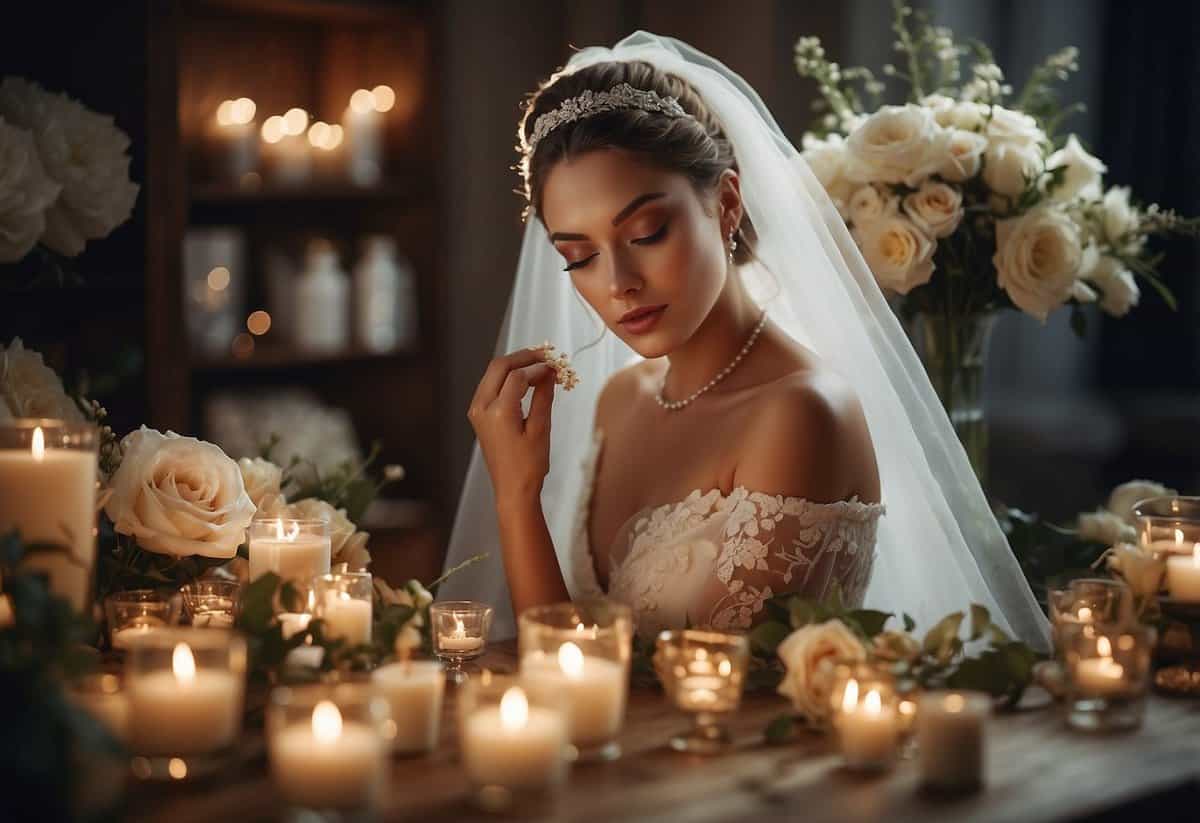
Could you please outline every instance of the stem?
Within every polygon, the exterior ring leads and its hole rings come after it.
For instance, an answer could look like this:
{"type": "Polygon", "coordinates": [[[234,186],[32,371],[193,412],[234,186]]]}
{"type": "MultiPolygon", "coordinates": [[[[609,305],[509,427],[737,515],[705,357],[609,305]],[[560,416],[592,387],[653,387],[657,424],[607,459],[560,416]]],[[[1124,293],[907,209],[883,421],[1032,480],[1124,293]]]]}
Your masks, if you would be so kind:
{"type": "Polygon", "coordinates": [[[439,577],[429,584],[427,588],[431,591],[437,587],[443,582],[458,572],[488,557],[488,553],[483,553],[474,556],[448,570],[439,577]]]}

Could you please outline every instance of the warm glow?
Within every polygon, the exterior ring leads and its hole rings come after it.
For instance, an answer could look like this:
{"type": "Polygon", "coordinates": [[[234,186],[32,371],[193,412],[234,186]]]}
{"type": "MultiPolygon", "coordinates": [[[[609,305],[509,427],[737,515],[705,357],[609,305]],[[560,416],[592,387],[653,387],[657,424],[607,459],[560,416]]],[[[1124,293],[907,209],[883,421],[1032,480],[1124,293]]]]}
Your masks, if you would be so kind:
{"type": "Polygon", "coordinates": [[[518,687],[513,686],[504,693],[500,703],[500,712],[501,724],[506,731],[519,731],[527,725],[529,709],[527,699],[524,692],[518,687]]]}
{"type": "Polygon", "coordinates": [[[465,627],[461,619],[456,616],[454,617],[455,623],[455,627],[452,633],[452,637],[458,639],[465,638],[466,634],[465,627]]]}
{"type": "Polygon", "coordinates": [[[188,685],[195,680],[196,673],[194,657],[190,648],[187,644],[181,642],[176,645],[173,651],[172,660],[173,671],[177,681],[181,685],[188,685]]]}
{"type": "Polygon", "coordinates": [[[842,705],[842,710],[846,712],[850,712],[854,710],[858,701],[859,686],[855,679],[850,679],[847,683],[843,694],[842,705]]]}
{"type": "Polygon", "coordinates": [[[956,694],[951,694],[945,698],[943,705],[946,711],[952,713],[960,713],[965,707],[965,699],[962,695],[956,694]]]}
{"type": "Polygon", "coordinates": [[[261,129],[262,139],[269,143],[277,143],[287,134],[284,118],[278,115],[271,115],[264,123],[261,129]]]}
{"type": "Polygon", "coordinates": [[[327,150],[333,150],[340,146],[344,139],[344,130],[342,126],[338,124],[330,125],[329,135],[323,147],[327,150]]]}
{"type": "Polygon", "coordinates": [[[722,677],[727,677],[731,674],[732,668],[731,662],[727,659],[720,660],[718,667],[718,672],[722,677]]]}
{"type": "Polygon", "coordinates": [[[261,336],[267,333],[271,326],[271,318],[268,312],[261,310],[256,310],[250,314],[247,320],[247,328],[252,334],[261,336]]]}
{"type": "Polygon", "coordinates": [[[32,436],[31,449],[32,456],[35,461],[40,461],[44,460],[45,452],[45,441],[43,429],[39,426],[35,428],[32,436]]]}
{"type": "Polygon", "coordinates": [[[330,135],[331,130],[330,125],[322,121],[317,121],[310,126],[308,130],[308,142],[314,147],[325,148],[330,135]]]}
{"type": "Polygon", "coordinates": [[[1200,569],[1200,543],[1195,543],[1193,546],[1193,551],[1192,555],[1193,559],[1193,566],[1200,569]]]}
{"type": "Polygon", "coordinates": [[[232,123],[242,125],[248,124],[253,121],[256,111],[256,105],[253,100],[243,97],[231,102],[232,123]]]}
{"type": "Polygon", "coordinates": [[[1135,639],[1132,635],[1124,634],[1118,638],[1118,648],[1124,651],[1131,651],[1135,645],[1135,639]]]}
{"type": "Polygon", "coordinates": [[[1087,606],[1079,608],[1077,615],[1079,621],[1084,622],[1089,622],[1092,618],[1092,610],[1087,606]]]}
{"type": "Polygon", "coordinates": [[[910,700],[904,700],[899,705],[899,711],[903,716],[910,717],[916,714],[916,704],[910,700]]]}
{"type": "Polygon", "coordinates": [[[358,89],[352,95],[350,99],[350,106],[353,111],[357,113],[362,114],[375,109],[375,98],[372,92],[366,89],[358,89]]]}
{"type": "Polygon", "coordinates": [[[574,642],[568,642],[561,645],[557,653],[559,666],[569,679],[574,680],[582,679],[584,664],[584,656],[579,647],[574,642]]]}
{"type": "Polygon", "coordinates": [[[374,102],[375,109],[380,112],[386,112],[392,109],[395,103],[396,95],[392,88],[386,85],[377,85],[371,92],[374,102]]]}
{"type": "Polygon", "coordinates": [[[245,333],[239,333],[234,339],[231,346],[232,352],[235,358],[240,359],[248,359],[253,353],[255,348],[255,344],[252,336],[245,333]]]}
{"type": "Polygon", "coordinates": [[[212,269],[207,276],[207,283],[209,288],[214,291],[223,291],[228,287],[231,279],[231,275],[229,269],[223,266],[219,266],[212,269]]]}
{"type": "Polygon", "coordinates": [[[184,779],[187,775],[188,771],[187,766],[185,761],[179,758],[171,758],[168,763],[168,773],[172,778],[180,780],[184,779]]]}
{"type": "Polygon", "coordinates": [[[1180,529],[1174,529],[1174,538],[1176,545],[1181,547],[1184,541],[1184,532],[1180,529]]]}
{"type": "Polygon", "coordinates": [[[224,100],[219,106],[217,110],[217,121],[220,126],[229,126],[235,124],[234,113],[235,101],[231,100],[224,100]]]}
{"type": "Polygon", "coordinates": [[[311,721],[314,739],[320,744],[330,744],[335,742],[340,738],[342,731],[342,717],[336,705],[327,700],[321,700],[314,708],[311,721]]]}
{"type": "Polygon", "coordinates": [[[868,691],[864,699],[864,711],[869,714],[876,715],[880,714],[882,710],[881,696],[877,690],[872,689],[868,691]]]}
{"type": "Polygon", "coordinates": [[[301,108],[295,107],[287,111],[283,117],[284,127],[286,133],[290,135],[298,135],[303,134],[308,125],[309,117],[306,111],[301,108]]]}
{"type": "Polygon", "coordinates": [[[295,541],[298,536],[300,531],[300,527],[299,523],[291,522],[288,531],[285,533],[281,517],[275,520],[275,526],[276,536],[278,540],[291,542],[295,541]]]}
{"type": "Polygon", "coordinates": [[[1110,658],[1112,655],[1112,651],[1111,644],[1107,637],[1100,636],[1097,640],[1097,654],[1101,657],[1110,658]]]}

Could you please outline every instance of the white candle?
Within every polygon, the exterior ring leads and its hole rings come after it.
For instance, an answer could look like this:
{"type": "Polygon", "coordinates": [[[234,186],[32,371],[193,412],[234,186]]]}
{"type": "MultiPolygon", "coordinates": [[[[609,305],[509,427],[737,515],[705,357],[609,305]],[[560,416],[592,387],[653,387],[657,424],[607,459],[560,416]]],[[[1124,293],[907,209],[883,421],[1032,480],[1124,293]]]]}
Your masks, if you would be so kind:
{"type": "Polygon", "coordinates": [[[350,103],[344,113],[346,150],[349,178],[357,185],[366,186],[378,184],[382,176],[383,119],[377,108],[377,102],[372,91],[360,88],[352,95],[350,103]]]}
{"type": "Polygon", "coordinates": [[[129,706],[127,696],[120,690],[117,676],[112,674],[100,675],[99,688],[94,690],[72,689],[68,693],[71,700],[101,724],[118,740],[124,741],[127,737],[129,724],[129,706]]]}
{"type": "Polygon", "coordinates": [[[1167,586],[1172,598],[1184,602],[1195,603],[1200,602],[1200,542],[1193,545],[1192,555],[1172,555],[1167,558],[1167,586]]]}
{"type": "Polygon", "coordinates": [[[927,692],[920,697],[917,715],[917,729],[920,772],[924,783],[936,789],[952,791],[974,789],[982,785],[984,764],[984,722],[990,706],[990,698],[985,694],[962,692],[935,692],[927,692]]]}
{"type": "Polygon", "coordinates": [[[883,765],[893,758],[897,742],[897,721],[894,709],[890,706],[884,706],[878,691],[869,689],[860,703],[858,682],[852,679],[847,683],[843,697],[842,713],[839,718],[839,733],[843,755],[848,765],[856,767],[871,767],[883,765]]]}
{"type": "Polygon", "coordinates": [[[1111,643],[1107,637],[1102,636],[1097,639],[1097,657],[1082,659],[1076,665],[1074,678],[1081,697],[1110,697],[1122,695],[1130,691],[1126,680],[1124,667],[1113,660],[1111,643]]]}
{"type": "Polygon", "coordinates": [[[325,624],[325,636],[331,639],[341,638],[347,641],[350,646],[369,643],[371,635],[372,605],[370,600],[358,599],[344,592],[326,591],[324,601],[324,606],[321,617],[325,624]]]}
{"type": "Polygon", "coordinates": [[[372,679],[379,692],[389,701],[396,730],[392,750],[401,753],[430,752],[437,746],[445,683],[445,674],[441,665],[431,661],[405,661],[382,666],[373,672],[372,679]]]}
{"type": "Polygon", "coordinates": [[[147,618],[140,618],[130,625],[113,631],[111,637],[111,644],[114,649],[128,650],[133,642],[137,642],[137,640],[165,627],[166,624],[152,617],[147,618]]]}
{"type": "Polygon", "coordinates": [[[331,543],[329,535],[302,534],[300,524],[294,522],[285,527],[282,519],[276,519],[267,536],[251,533],[248,546],[249,562],[249,576],[252,581],[269,572],[274,572],[284,579],[307,584],[314,576],[329,573],[331,564],[331,543]]]}
{"type": "Polygon", "coordinates": [[[484,644],[483,637],[467,636],[463,621],[456,616],[455,620],[456,626],[450,634],[438,634],[438,641],[439,651],[467,654],[481,650],[484,644]]]}
{"type": "Polygon", "coordinates": [[[464,720],[461,736],[462,759],[469,777],[478,785],[497,785],[512,789],[533,788],[561,782],[566,772],[565,749],[567,741],[567,724],[563,715],[550,709],[530,705],[521,687],[511,687],[503,696],[499,705],[480,709],[468,715],[464,720]]]}
{"type": "Polygon", "coordinates": [[[626,668],[616,661],[583,654],[578,645],[569,641],[560,647],[555,659],[540,651],[531,652],[521,659],[521,673],[532,689],[544,689],[566,695],[570,742],[578,747],[585,748],[604,744],[614,739],[620,731],[624,715],[628,684],[626,668]]]}
{"type": "Polygon", "coordinates": [[[197,613],[193,616],[192,623],[193,627],[204,628],[229,629],[234,626],[234,617],[232,613],[223,611],[202,611],[197,613]]]}
{"type": "Polygon", "coordinates": [[[155,671],[131,677],[129,681],[130,747],[135,753],[145,755],[177,755],[207,753],[227,747],[233,743],[240,729],[243,698],[243,682],[231,672],[196,668],[194,657],[189,646],[181,642],[174,647],[171,671],[155,671]]]}
{"type": "Polygon", "coordinates": [[[256,107],[253,101],[247,98],[240,98],[236,100],[225,100],[220,105],[210,127],[210,133],[216,154],[216,164],[220,174],[234,181],[239,181],[256,168],[258,159],[258,127],[254,121],[256,107]]]}
{"type": "Polygon", "coordinates": [[[25,561],[29,567],[45,571],[49,576],[51,591],[69,601],[76,611],[84,610],[89,596],[95,555],[97,455],[94,451],[51,448],[45,448],[45,435],[40,427],[34,430],[31,449],[0,449],[0,534],[17,528],[24,543],[43,542],[59,544],[70,550],[70,555],[39,553],[25,561]]]}
{"type": "Polygon", "coordinates": [[[386,748],[384,740],[376,730],[362,723],[344,721],[338,708],[331,701],[321,701],[315,706],[309,723],[295,723],[272,734],[269,743],[270,768],[276,785],[290,804],[312,808],[366,808],[372,806],[381,793],[386,776],[386,748]]]}

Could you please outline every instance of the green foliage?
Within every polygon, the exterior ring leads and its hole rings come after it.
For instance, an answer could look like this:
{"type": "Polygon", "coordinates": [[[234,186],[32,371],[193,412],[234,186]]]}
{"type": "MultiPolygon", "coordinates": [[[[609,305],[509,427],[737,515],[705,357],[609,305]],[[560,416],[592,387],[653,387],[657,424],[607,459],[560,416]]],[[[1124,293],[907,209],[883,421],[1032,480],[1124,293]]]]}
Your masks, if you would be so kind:
{"type": "Polygon", "coordinates": [[[283,471],[282,486],[289,501],[313,498],[322,500],[337,508],[344,509],[349,520],[358,524],[368,507],[382,489],[392,482],[387,476],[378,479],[371,477],[370,470],[378,459],[382,445],[377,441],[373,442],[367,457],[361,462],[345,460],[332,470],[323,474],[313,462],[292,455],[288,463],[282,463],[274,458],[273,454],[280,441],[279,435],[273,435],[260,449],[260,456],[281,466],[283,471]]]}
{"type": "Polygon", "coordinates": [[[1056,526],[1041,519],[1038,515],[999,505],[996,510],[997,519],[1021,568],[1035,595],[1044,608],[1047,588],[1059,587],[1072,579],[1094,576],[1093,566],[1108,547],[1099,542],[1082,539],[1075,530],[1056,526]]]}

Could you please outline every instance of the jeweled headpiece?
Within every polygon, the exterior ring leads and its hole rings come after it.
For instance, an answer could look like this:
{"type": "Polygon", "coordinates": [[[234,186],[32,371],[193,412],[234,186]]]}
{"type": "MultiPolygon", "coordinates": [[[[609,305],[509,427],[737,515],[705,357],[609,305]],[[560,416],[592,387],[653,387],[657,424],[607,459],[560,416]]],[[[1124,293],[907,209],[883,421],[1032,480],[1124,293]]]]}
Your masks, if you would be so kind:
{"type": "Polygon", "coordinates": [[[553,110],[538,117],[526,148],[526,154],[531,156],[539,142],[559,126],[599,114],[612,111],[632,109],[661,113],[671,117],[690,117],[675,97],[662,97],[652,90],[637,89],[623,82],[606,91],[586,90],[577,96],[566,100],[553,110]]]}

